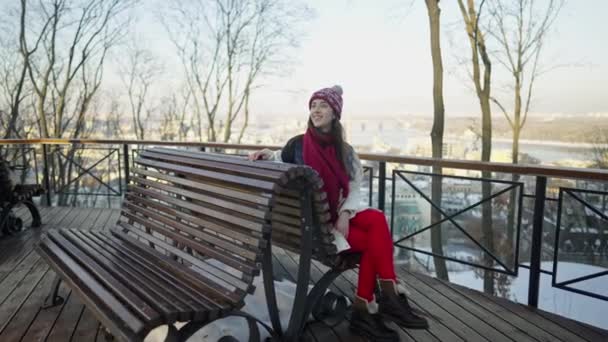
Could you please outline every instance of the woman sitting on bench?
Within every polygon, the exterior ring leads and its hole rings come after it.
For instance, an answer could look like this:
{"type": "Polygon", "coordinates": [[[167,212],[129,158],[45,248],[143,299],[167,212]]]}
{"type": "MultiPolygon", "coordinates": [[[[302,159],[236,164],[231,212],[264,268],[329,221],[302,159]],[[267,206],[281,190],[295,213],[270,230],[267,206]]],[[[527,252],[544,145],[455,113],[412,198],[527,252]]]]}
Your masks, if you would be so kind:
{"type": "Polygon", "coordinates": [[[393,244],[384,213],[376,209],[363,207],[360,200],[360,185],[363,175],[361,164],[353,148],[344,141],[343,129],[340,121],[343,103],[341,86],[322,89],[314,93],[309,101],[309,113],[308,127],[305,134],[296,136],[289,140],[283,149],[275,152],[265,149],[250,154],[250,160],[272,160],[307,165],[317,171],[324,183],[323,189],[327,194],[332,220],[336,230],[345,236],[350,246],[350,251],[362,253],[360,264],[357,291],[353,306],[353,311],[350,328],[354,333],[367,337],[374,341],[399,341],[397,333],[386,326],[381,318],[388,318],[402,327],[424,329],[428,327],[427,320],[413,313],[405,295],[397,291],[396,280],[393,259],[393,244]],[[378,310],[374,309],[374,290],[378,279],[381,291],[378,301],[378,310]]]}

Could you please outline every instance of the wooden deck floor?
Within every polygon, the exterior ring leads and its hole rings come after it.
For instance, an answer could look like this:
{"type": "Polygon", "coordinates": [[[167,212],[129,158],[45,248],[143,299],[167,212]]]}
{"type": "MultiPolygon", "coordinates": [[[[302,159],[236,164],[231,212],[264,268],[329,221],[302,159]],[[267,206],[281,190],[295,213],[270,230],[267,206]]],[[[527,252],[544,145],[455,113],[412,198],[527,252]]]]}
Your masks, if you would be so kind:
{"type": "MultiPolygon", "coordinates": [[[[428,331],[398,329],[403,341],[608,341],[608,332],[539,310],[531,308],[422,275],[412,273],[402,268],[397,270],[399,277],[406,283],[413,305],[427,314],[431,325],[428,331]]],[[[99,324],[83,304],[62,285],[61,294],[66,300],[64,304],[47,310],[41,310],[41,305],[50,287],[54,274],[32,249],[42,230],[27,230],[15,236],[0,239],[0,341],[104,341],[99,324]]],[[[41,209],[45,229],[56,227],[87,229],[95,228],[106,229],[117,220],[120,211],[105,209],[84,209],[60,207],[41,209]]],[[[362,341],[362,339],[349,334],[347,321],[336,327],[329,327],[319,323],[311,324],[306,332],[312,341],[362,341]]],[[[276,275],[294,281],[299,256],[275,248],[274,258],[276,275]]],[[[351,296],[355,287],[357,274],[352,270],[340,277],[333,286],[333,291],[351,296]]],[[[321,265],[314,265],[312,272],[313,280],[318,280],[326,269],[321,265]]]]}

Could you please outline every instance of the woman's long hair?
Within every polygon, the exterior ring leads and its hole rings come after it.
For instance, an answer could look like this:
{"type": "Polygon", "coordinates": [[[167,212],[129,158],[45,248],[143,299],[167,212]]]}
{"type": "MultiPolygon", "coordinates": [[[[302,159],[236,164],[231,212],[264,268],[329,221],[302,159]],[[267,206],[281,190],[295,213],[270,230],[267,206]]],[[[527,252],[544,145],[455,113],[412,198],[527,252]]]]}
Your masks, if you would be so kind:
{"type": "MultiPolygon", "coordinates": [[[[342,163],[350,178],[352,179],[352,166],[349,165],[348,156],[348,145],[345,140],[345,134],[344,129],[339,120],[333,119],[332,121],[330,134],[333,136],[336,148],[336,156],[342,163]]],[[[308,124],[308,128],[312,129],[316,129],[311,119],[309,117],[308,124]]]]}

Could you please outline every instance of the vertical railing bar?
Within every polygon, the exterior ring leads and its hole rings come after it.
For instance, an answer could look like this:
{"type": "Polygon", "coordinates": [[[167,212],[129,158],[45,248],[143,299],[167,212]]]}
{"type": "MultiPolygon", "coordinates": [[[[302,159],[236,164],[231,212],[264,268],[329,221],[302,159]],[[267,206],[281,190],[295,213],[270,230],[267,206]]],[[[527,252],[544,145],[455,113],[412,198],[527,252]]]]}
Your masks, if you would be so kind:
{"type": "Polygon", "coordinates": [[[390,226],[391,240],[393,240],[394,223],[395,209],[395,205],[396,185],[396,179],[395,175],[397,170],[393,170],[392,173],[392,179],[391,210],[391,217],[390,226]]]}
{"type": "Polygon", "coordinates": [[[380,160],[379,165],[379,179],[378,200],[378,209],[382,211],[384,211],[385,207],[385,201],[386,179],[386,162],[380,160]]]}
{"type": "Polygon", "coordinates": [[[46,191],[46,195],[47,205],[51,206],[51,192],[50,185],[49,172],[48,153],[47,146],[46,144],[42,144],[43,152],[43,161],[44,167],[43,176],[43,180],[46,191]]]}
{"type": "Polygon", "coordinates": [[[545,200],[547,184],[547,178],[544,176],[536,176],[536,184],[533,225],[531,251],[529,276],[528,299],[528,305],[534,307],[538,307],[539,285],[540,286],[542,241],[543,226],[544,216],[545,200]]]}
{"type": "Polygon", "coordinates": [[[127,144],[123,144],[123,150],[124,166],[124,170],[125,188],[127,187],[130,181],[130,176],[129,155],[129,145],[127,144]]]}

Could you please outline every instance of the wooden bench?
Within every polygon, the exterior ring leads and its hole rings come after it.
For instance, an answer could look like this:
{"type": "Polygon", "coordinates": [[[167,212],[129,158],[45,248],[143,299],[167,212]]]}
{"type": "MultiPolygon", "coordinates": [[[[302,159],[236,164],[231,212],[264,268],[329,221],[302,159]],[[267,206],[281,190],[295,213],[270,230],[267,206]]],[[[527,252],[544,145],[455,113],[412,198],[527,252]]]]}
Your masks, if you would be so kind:
{"type": "Polygon", "coordinates": [[[258,341],[259,333],[255,318],[241,311],[245,296],[254,291],[253,278],[263,271],[264,286],[272,327],[265,325],[274,340],[297,341],[311,312],[328,298],[337,298],[326,294],[326,289],[341,272],[356,265],[358,255],[337,256],[330,232],[328,205],[316,172],[305,166],[267,162],[251,162],[239,157],[163,148],[141,151],[132,172],[120,219],[111,231],[84,231],[73,229],[48,231],[42,238],[36,250],[58,274],[45,305],[52,306],[63,302],[56,294],[61,281],[67,283],[112,335],[124,340],[142,340],[154,327],[169,324],[168,341],[184,341],[202,327],[217,319],[229,316],[245,317],[250,330],[250,341],[258,341]],[[283,332],[277,307],[272,268],[272,244],[301,254],[294,306],[288,328],[283,332]],[[308,294],[311,258],[318,260],[332,267],[308,294]],[[178,330],[172,324],[179,321],[188,323],[178,330]]]}
{"type": "Polygon", "coordinates": [[[22,205],[26,206],[30,212],[32,219],[31,227],[36,228],[41,226],[41,218],[38,210],[32,200],[32,197],[38,196],[44,193],[44,189],[39,184],[14,184],[11,178],[12,171],[8,163],[4,159],[0,157],[0,205],[1,209],[0,216],[0,230],[5,236],[21,230],[23,227],[23,223],[21,219],[14,214],[14,209],[22,205]]]}

